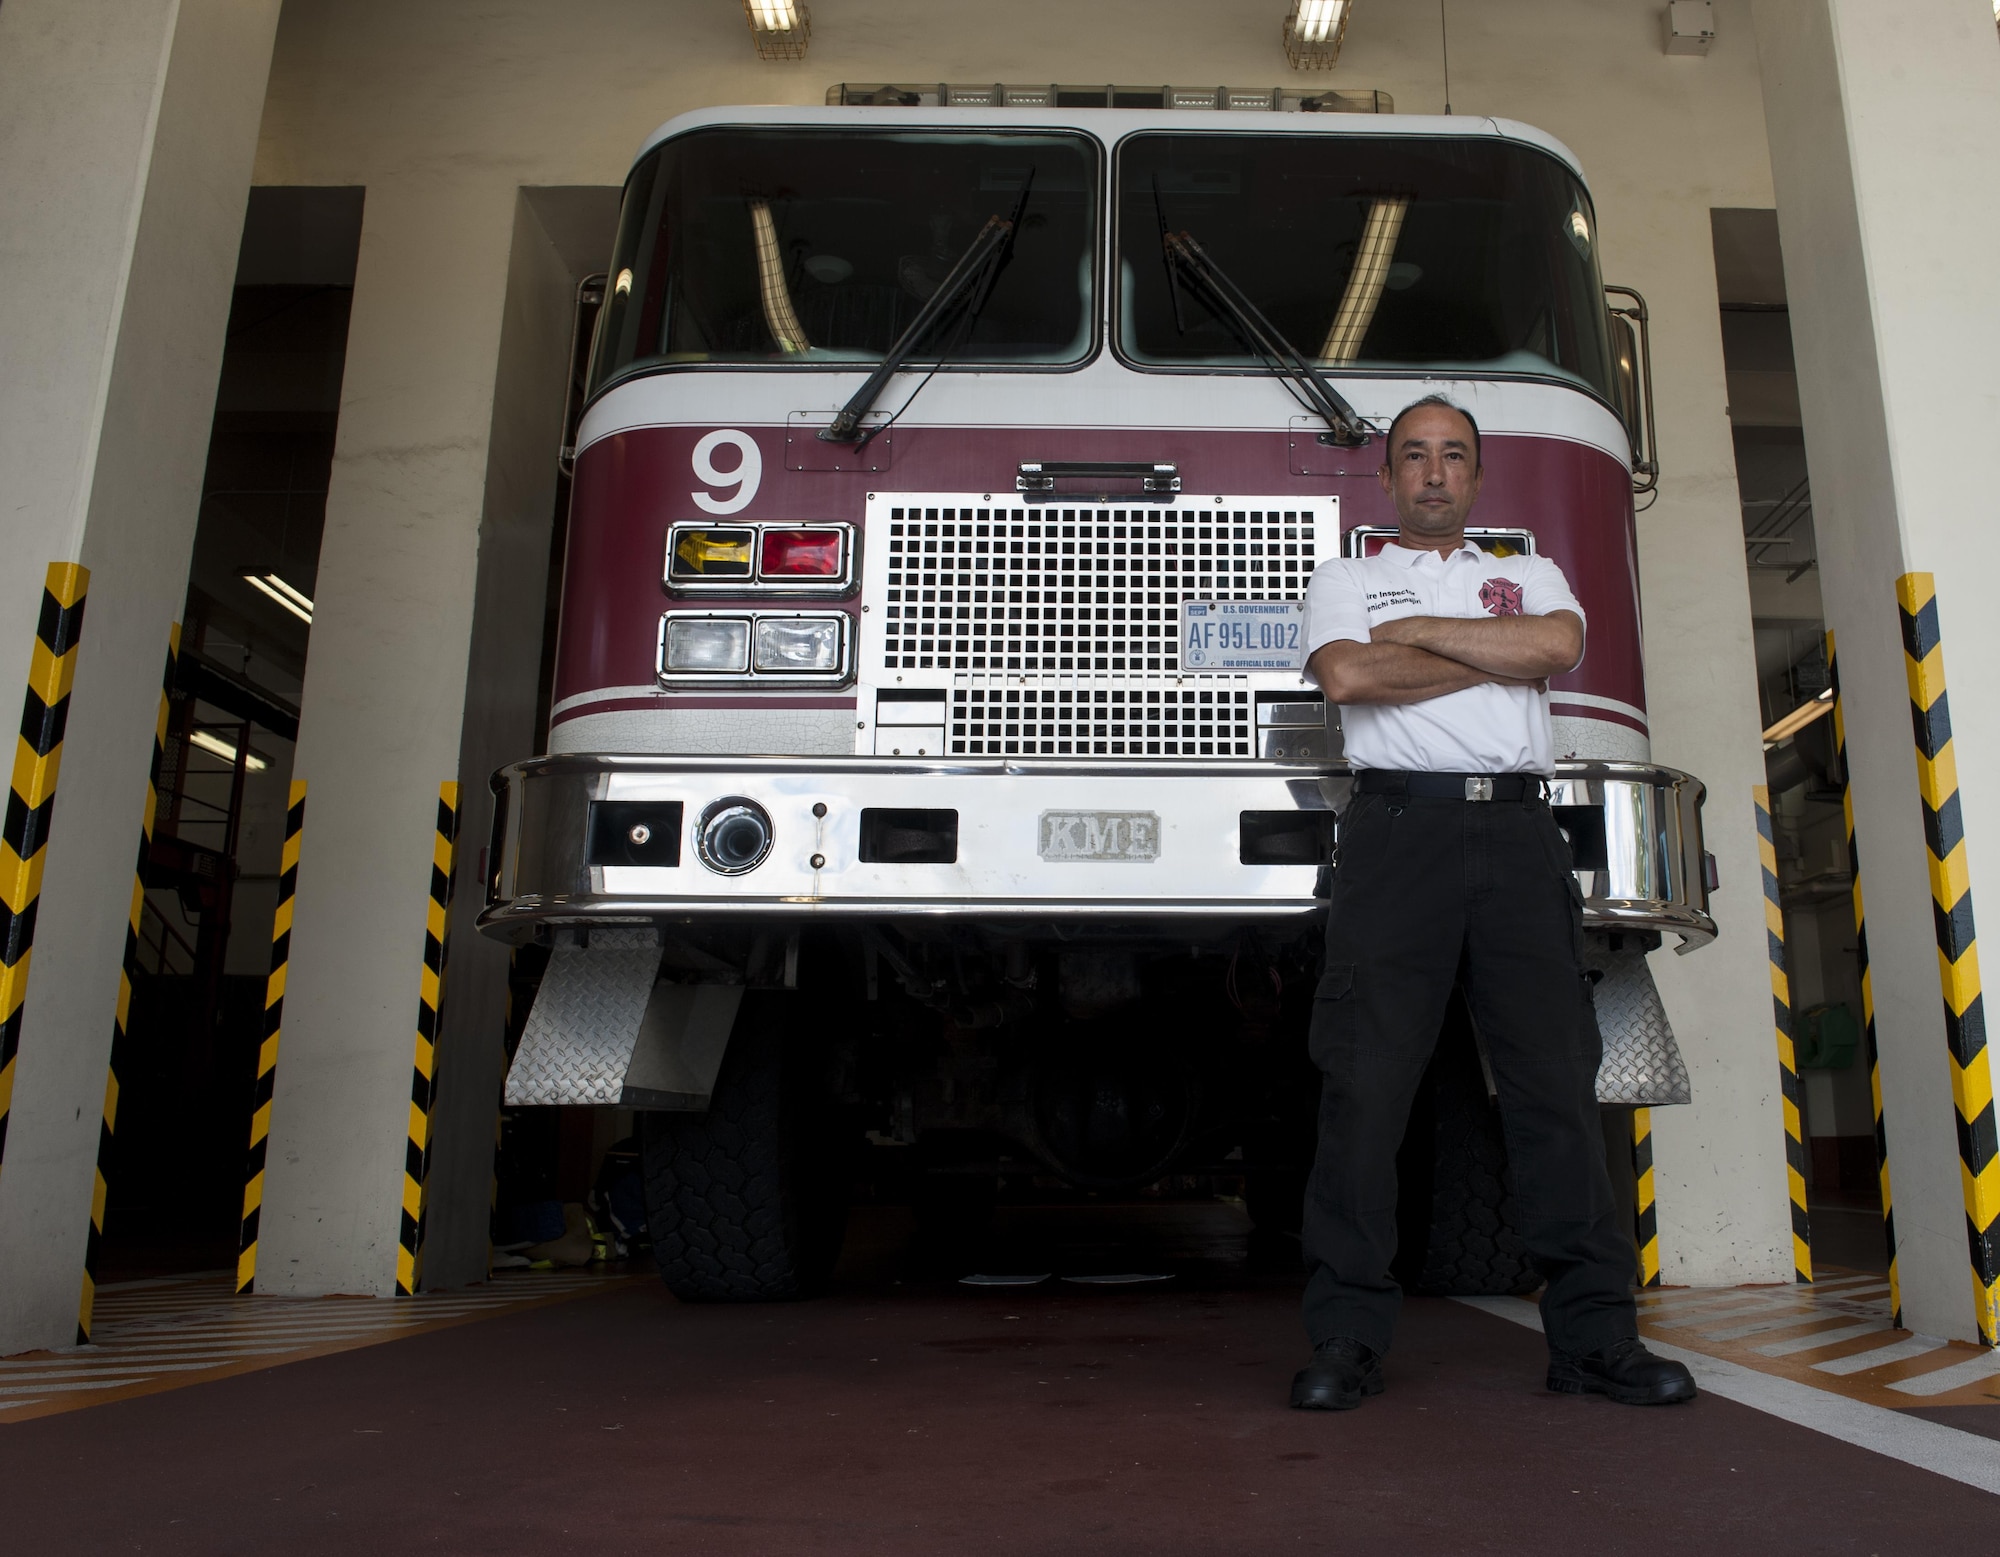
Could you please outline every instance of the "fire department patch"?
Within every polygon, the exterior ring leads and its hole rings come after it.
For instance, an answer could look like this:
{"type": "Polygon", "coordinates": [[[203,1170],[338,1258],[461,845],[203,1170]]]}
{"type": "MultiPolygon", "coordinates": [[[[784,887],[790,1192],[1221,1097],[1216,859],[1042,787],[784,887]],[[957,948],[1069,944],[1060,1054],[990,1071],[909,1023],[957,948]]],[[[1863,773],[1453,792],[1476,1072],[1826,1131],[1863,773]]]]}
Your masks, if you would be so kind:
{"type": "Polygon", "coordinates": [[[1510,616],[1523,614],[1523,592],[1520,585],[1510,580],[1496,578],[1483,583],[1480,592],[1480,602],[1490,614],[1497,616],[1510,616]]]}

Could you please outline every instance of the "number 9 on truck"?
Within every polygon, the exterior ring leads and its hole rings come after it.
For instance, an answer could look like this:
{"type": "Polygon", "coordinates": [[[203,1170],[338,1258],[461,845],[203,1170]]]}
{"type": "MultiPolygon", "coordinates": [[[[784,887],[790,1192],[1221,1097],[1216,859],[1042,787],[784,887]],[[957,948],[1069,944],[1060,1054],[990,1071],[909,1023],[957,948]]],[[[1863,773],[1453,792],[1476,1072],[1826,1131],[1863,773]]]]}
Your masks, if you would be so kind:
{"type": "Polygon", "coordinates": [[[703,491],[691,492],[692,501],[708,514],[725,515],[740,512],[750,504],[761,482],[762,458],[755,441],[745,432],[733,429],[722,429],[705,434],[695,445],[692,456],[693,474],[698,481],[711,488],[736,489],[726,497],[703,491]],[[738,451],[739,461],[729,470],[718,470],[712,461],[714,453],[722,447],[733,447],[738,451]]]}

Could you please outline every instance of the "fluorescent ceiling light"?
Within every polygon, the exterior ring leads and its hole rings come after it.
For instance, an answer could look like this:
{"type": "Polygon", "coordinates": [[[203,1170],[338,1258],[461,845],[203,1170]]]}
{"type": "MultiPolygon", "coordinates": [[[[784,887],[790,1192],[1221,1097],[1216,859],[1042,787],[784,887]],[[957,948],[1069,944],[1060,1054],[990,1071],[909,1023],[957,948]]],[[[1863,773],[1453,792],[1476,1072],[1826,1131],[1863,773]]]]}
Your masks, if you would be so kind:
{"type": "Polygon", "coordinates": [[[745,12],[758,56],[768,59],[803,59],[810,36],[810,12],[802,0],[744,0],[745,12]]]}
{"type": "Polygon", "coordinates": [[[1337,34],[1348,7],[1348,0],[1300,0],[1294,30],[1300,41],[1313,44],[1324,44],[1337,34]]]}
{"type": "Polygon", "coordinates": [[[309,625],[313,622],[314,601],[274,572],[261,574],[243,574],[245,581],[309,625]]]}
{"type": "MultiPolygon", "coordinates": [[[[209,730],[197,729],[190,737],[191,744],[234,765],[238,757],[238,747],[209,730]]],[[[250,772],[262,772],[268,768],[268,760],[250,750],[244,752],[244,766],[250,772]]]]}
{"type": "Polygon", "coordinates": [[[1294,0],[1283,27],[1283,42],[1288,62],[1296,69],[1330,69],[1338,60],[1351,10],[1351,0],[1294,0]]]}
{"type": "Polygon", "coordinates": [[[1794,735],[1800,730],[1833,711],[1833,694],[1830,687],[1813,700],[1789,712],[1763,731],[1762,737],[1766,750],[1794,735]]]}

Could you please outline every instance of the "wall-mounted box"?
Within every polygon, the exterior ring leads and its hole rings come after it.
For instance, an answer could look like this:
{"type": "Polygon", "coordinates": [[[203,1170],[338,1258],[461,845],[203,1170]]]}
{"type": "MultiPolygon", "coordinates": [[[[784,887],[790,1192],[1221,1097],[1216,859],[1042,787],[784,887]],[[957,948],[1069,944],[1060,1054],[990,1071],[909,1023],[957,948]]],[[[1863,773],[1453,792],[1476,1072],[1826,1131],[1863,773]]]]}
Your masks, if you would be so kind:
{"type": "Polygon", "coordinates": [[[1665,52],[1669,54],[1706,55],[1715,39],[1714,9],[1711,0],[1674,0],[1667,6],[1664,19],[1665,37],[1665,52]]]}

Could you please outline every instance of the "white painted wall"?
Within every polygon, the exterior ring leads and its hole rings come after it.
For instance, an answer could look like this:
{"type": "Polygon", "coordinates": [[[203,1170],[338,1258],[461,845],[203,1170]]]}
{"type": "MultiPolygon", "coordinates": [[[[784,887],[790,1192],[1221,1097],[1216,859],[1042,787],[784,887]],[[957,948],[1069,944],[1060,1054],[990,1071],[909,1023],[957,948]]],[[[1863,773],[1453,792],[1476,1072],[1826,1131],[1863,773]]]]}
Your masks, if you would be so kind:
{"type": "Polygon", "coordinates": [[[2000,315],[1992,301],[1992,258],[2000,244],[2000,50],[1985,0],[1902,0],[1893,16],[1864,0],[1755,0],[1827,620],[1837,637],[1875,1004],[1905,1322],[1926,1333],[1973,1339],[1966,1229],[1895,587],[1904,571],[1935,573],[1974,900],[2000,914],[2000,768],[2000,693],[1989,673],[2000,651],[2000,620],[1987,595],[2000,552],[1981,475],[2000,417],[1990,366],[2000,355],[2000,315]]]}
{"type": "Polygon", "coordinates": [[[50,844],[0,1188],[0,1353],[73,1341],[124,929],[168,629],[182,602],[257,126],[279,0],[8,0],[0,9],[0,364],[0,663],[8,718],[25,680],[46,564],[81,560],[92,572],[50,844]]]}

